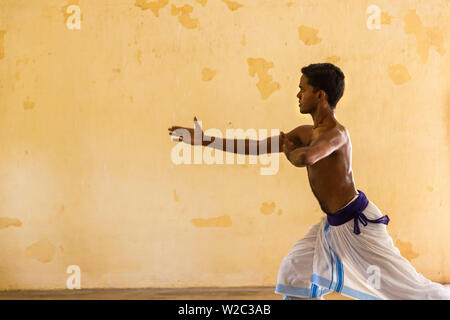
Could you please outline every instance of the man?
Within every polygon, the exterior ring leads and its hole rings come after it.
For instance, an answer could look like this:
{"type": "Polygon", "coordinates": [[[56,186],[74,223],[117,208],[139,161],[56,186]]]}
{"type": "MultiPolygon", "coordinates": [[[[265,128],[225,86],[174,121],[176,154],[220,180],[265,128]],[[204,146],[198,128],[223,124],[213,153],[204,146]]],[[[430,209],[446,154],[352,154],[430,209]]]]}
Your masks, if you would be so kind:
{"type": "MultiPolygon", "coordinates": [[[[356,189],[351,166],[352,154],[352,147],[348,131],[334,116],[334,110],[344,91],[344,75],[339,68],[329,63],[318,63],[302,68],[298,97],[300,113],[312,115],[314,125],[302,125],[285,134],[281,132],[278,138],[279,147],[271,145],[272,138],[261,141],[245,140],[245,154],[251,154],[251,146],[256,146],[257,154],[273,152],[284,152],[288,160],[296,167],[306,167],[311,188],[325,214],[317,224],[310,228],[306,236],[299,240],[284,258],[279,269],[278,280],[275,292],[282,295],[286,299],[320,299],[332,290],[356,299],[450,299],[450,290],[425,278],[400,254],[386,230],[389,220],[365,195],[361,190],[356,189]]],[[[237,145],[243,141],[207,137],[202,145],[237,153],[237,145]],[[235,149],[226,148],[227,144],[235,149]]],[[[169,134],[176,135],[176,129],[184,129],[193,137],[194,129],[176,127],[169,128],[169,134]]],[[[194,144],[193,139],[186,143],[194,144]]]]}

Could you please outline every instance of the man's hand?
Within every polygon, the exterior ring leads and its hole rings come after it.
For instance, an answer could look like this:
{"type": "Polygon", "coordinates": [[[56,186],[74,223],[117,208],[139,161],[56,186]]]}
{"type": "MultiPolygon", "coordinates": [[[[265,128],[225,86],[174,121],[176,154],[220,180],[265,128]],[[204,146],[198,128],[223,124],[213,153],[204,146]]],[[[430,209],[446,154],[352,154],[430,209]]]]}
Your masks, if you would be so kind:
{"type": "Polygon", "coordinates": [[[287,138],[283,132],[281,132],[280,135],[282,139],[283,144],[282,145],[282,149],[285,154],[287,158],[294,166],[299,167],[304,167],[308,165],[306,155],[308,148],[309,147],[299,147],[295,145],[292,141],[287,138]]]}
{"type": "MultiPolygon", "coordinates": [[[[173,126],[170,128],[168,128],[169,132],[169,135],[176,137],[172,141],[182,141],[189,144],[194,145],[203,145],[203,141],[204,135],[202,129],[197,121],[197,119],[194,115],[194,128],[190,128],[178,126],[173,126]],[[196,132],[200,138],[199,141],[195,141],[194,137],[195,139],[194,133],[196,132]]],[[[211,143],[208,140],[207,144],[211,143]]],[[[213,140],[214,142],[214,137],[213,140]]]]}

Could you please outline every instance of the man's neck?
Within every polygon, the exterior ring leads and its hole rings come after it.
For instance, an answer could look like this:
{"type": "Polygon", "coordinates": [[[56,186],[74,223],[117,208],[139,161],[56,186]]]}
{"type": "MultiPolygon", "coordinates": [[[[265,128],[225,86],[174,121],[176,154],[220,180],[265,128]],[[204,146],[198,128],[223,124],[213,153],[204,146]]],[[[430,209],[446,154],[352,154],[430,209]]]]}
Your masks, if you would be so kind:
{"type": "Polygon", "coordinates": [[[321,104],[323,105],[319,105],[313,114],[311,114],[313,119],[314,124],[314,128],[316,128],[322,124],[325,121],[331,118],[335,120],[334,113],[334,109],[333,111],[329,105],[330,104],[321,104]]]}

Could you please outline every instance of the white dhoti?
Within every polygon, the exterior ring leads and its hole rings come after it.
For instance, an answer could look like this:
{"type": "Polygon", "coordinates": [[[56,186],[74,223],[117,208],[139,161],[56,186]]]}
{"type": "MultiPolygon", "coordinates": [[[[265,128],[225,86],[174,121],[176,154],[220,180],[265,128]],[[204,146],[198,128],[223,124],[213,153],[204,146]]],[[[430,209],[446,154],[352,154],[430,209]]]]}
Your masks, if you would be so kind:
{"type": "Polygon", "coordinates": [[[279,271],[275,293],[284,295],[286,299],[298,297],[303,298],[319,298],[332,291],[338,292],[345,296],[357,299],[450,299],[450,288],[429,280],[417,272],[410,262],[404,258],[394,244],[386,229],[386,225],[389,220],[381,211],[359,190],[359,194],[342,209],[337,212],[344,212],[348,208],[357,206],[357,202],[365,201],[361,211],[363,217],[350,220],[340,225],[331,225],[326,215],[322,217],[319,223],[310,228],[306,236],[298,241],[282,261],[279,271]],[[372,223],[377,219],[382,221],[386,217],[387,222],[379,223],[372,223]],[[360,228],[359,234],[354,233],[360,228]]]}

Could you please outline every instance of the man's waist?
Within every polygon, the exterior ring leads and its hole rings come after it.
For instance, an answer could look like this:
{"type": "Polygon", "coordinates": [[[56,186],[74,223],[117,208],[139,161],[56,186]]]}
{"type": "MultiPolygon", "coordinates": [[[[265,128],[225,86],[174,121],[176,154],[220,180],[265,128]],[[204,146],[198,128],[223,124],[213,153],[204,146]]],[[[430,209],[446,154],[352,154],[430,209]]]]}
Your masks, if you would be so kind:
{"type": "Polygon", "coordinates": [[[348,204],[343,208],[332,214],[327,213],[327,219],[328,223],[332,226],[338,226],[344,224],[353,219],[354,219],[354,233],[359,235],[360,231],[359,226],[360,221],[365,227],[368,222],[373,223],[382,223],[387,225],[389,221],[389,217],[386,215],[380,218],[375,220],[371,220],[366,217],[363,212],[370,202],[362,191],[358,190],[358,195],[348,204]]]}

